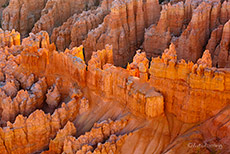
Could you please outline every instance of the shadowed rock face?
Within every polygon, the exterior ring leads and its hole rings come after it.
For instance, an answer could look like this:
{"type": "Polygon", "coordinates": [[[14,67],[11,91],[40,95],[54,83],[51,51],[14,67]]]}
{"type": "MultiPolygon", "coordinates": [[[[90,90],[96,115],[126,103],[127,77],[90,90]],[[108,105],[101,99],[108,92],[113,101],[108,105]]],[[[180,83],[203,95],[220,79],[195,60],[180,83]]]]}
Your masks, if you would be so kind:
{"type": "Polygon", "coordinates": [[[230,45],[230,14],[229,1],[222,1],[192,0],[164,2],[159,4],[157,0],[105,0],[101,1],[93,0],[77,1],[47,0],[30,2],[18,0],[11,0],[8,7],[3,10],[2,26],[4,30],[0,29],[0,153],[5,154],[31,153],[54,154],[91,154],[109,153],[124,154],[130,153],[135,154],[144,153],[148,154],[197,153],[230,153],[229,119],[230,87],[229,53],[230,45]]]}
{"type": "Polygon", "coordinates": [[[3,11],[2,22],[2,26],[4,30],[10,30],[15,29],[20,32],[23,38],[28,36],[29,32],[37,33],[42,30],[47,31],[51,38],[51,41],[56,44],[57,50],[63,51],[67,48],[72,48],[76,46],[84,45],[84,53],[86,62],[89,61],[93,51],[102,50],[106,44],[112,45],[114,53],[113,56],[115,66],[126,66],[127,62],[131,62],[136,50],[140,48],[146,52],[148,58],[159,56],[163,53],[164,49],[168,48],[171,43],[174,43],[177,51],[178,58],[196,62],[202,55],[205,49],[209,50],[211,54],[213,62],[213,66],[218,67],[229,67],[229,30],[230,6],[227,0],[222,1],[218,0],[213,1],[199,0],[172,1],[169,3],[166,1],[160,4],[157,0],[106,0],[100,1],[94,0],[76,1],[46,0],[39,2],[39,6],[35,5],[37,1],[28,3],[20,0],[11,0],[8,7],[3,11]]]}
{"type": "Polygon", "coordinates": [[[105,0],[101,1],[95,0],[84,0],[86,1],[78,0],[77,1],[71,0],[66,1],[58,0],[47,0],[39,3],[39,8],[34,4],[38,1],[27,3],[23,1],[12,0],[7,8],[3,12],[2,26],[4,30],[10,30],[15,29],[21,33],[23,38],[28,35],[32,29],[33,34],[45,29],[51,37],[51,39],[57,46],[58,50],[63,51],[68,47],[72,48],[84,44],[85,58],[88,63],[93,51],[99,50],[103,49],[106,44],[110,44],[113,45],[114,55],[114,61],[116,65],[125,66],[127,61],[131,61],[136,49],[140,47],[144,39],[144,30],[152,24],[157,23],[160,13],[160,6],[157,0],[140,1],[120,0],[105,0]]]}
{"type": "Polygon", "coordinates": [[[145,33],[145,39],[143,44],[144,50],[147,54],[148,57],[161,55],[164,49],[168,47],[170,43],[174,43],[177,51],[178,58],[181,59],[189,60],[195,62],[201,57],[204,50],[209,49],[212,56],[213,62],[213,66],[222,67],[229,67],[229,63],[228,59],[229,55],[229,31],[228,33],[229,26],[229,22],[230,4],[228,0],[223,2],[216,0],[218,1],[192,1],[186,0],[185,2],[181,2],[173,4],[167,4],[163,5],[160,17],[159,22],[150,26],[145,33]]]}

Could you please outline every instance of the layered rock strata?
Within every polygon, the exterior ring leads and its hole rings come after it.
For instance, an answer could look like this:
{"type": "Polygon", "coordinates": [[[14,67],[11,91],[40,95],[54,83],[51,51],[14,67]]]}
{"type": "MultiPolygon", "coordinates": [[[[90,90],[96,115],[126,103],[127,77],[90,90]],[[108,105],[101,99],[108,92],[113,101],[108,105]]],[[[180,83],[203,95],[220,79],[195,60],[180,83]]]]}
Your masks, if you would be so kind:
{"type": "MultiPolygon", "coordinates": [[[[214,68],[209,68],[211,65],[211,57],[207,50],[202,59],[198,60],[198,64],[187,63],[183,60],[177,61],[175,46],[172,44],[169,49],[165,50],[165,52],[162,56],[162,58],[153,58],[149,71],[146,70],[148,63],[144,55],[137,52],[137,56],[135,56],[134,61],[130,66],[132,68],[136,68],[140,74],[148,75],[147,71],[151,74],[150,81],[153,87],[148,84],[142,82],[143,80],[136,78],[141,76],[133,77],[133,70],[126,70],[121,68],[117,68],[111,65],[113,62],[111,47],[107,46],[106,49],[93,53],[92,57],[88,64],[87,71],[84,63],[80,58],[68,67],[78,66],[75,71],[73,71],[64,73],[56,68],[55,72],[64,76],[70,73],[73,79],[93,90],[95,90],[109,98],[114,95],[117,98],[131,109],[131,111],[144,114],[151,117],[158,115],[163,112],[163,104],[164,100],[166,104],[166,109],[172,113],[176,114],[178,118],[185,122],[195,122],[203,120],[213,115],[221,109],[228,102],[228,71],[214,68]],[[186,112],[179,111],[177,107],[184,100],[187,102],[191,101],[193,106],[195,99],[197,103],[202,102],[204,106],[197,105],[197,112],[194,113],[194,108],[188,106],[184,109],[186,112]],[[221,103],[216,107],[213,101],[213,108],[208,109],[204,104],[209,102],[208,98],[213,99],[211,98],[218,95],[221,103]],[[165,88],[169,90],[168,82],[172,82],[173,93],[165,93],[163,89],[165,88]],[[175,92],[180,93],[179,89],[175,91],[175,87],[181,87],[176,84],[180,84],[184,90],[177,97],[175,92]],[[164,99],[161,94],[155,92],[154,88],[162,92],[164,99]],[[204,98],[200,97],[197,97],[200,92],[204,94],[204,98]],[[158,102],[157,109],[154,109],[155,104],[150,102],[158,102]],[[123,72],[118,77],[117,72],[123,72]],[[189,107],[193,110],[189,114],[189,107]],[[203,109],[204,109],[204,113],[198,112],[203,109]],[[153,109],[148,108],[152,105],[153,109]],[[76,74],[71,72],[80,72],[76,74]],[[168,84],[163,87],[162,84],[168,84]],[[143,105],[139,103],[137,103],[142,101],[143,105]],[[145,87],[142,89],[138,89],[141,87],[145,87]],[[201,91],[205,89],[205,93],[201,91]],[[178,79],[178,83],[175,81],[178,79]],[[172,106],[173,103],[176,106],[172,106]]],[[[45,72],[51,72],[50,68],[53,64],[57,66],[54,59],[56,53],[57,58],[59,54],[55,52],[49,52],[43,55],[40,49],[39,53],[44,56],[43,60],[34,60],[35,56],[29,56],[27,53],[22,64],[36,73],[45,72]],[[31,61],[39,63],[34,66],[45,66],[38,69],[26,65],[31,61]],[[49,58],[51,55],[52,59],[49,58]]],[[[66,54],[60,53],[64,59],[67,55],[66,54]]],[[[65,64],[60,64],[61,67],[65,64]]],[[[148,80],[146,77],[144,81],[148,80]]],[[[60,63],[63,60],[59,60],[60,63]]]]}

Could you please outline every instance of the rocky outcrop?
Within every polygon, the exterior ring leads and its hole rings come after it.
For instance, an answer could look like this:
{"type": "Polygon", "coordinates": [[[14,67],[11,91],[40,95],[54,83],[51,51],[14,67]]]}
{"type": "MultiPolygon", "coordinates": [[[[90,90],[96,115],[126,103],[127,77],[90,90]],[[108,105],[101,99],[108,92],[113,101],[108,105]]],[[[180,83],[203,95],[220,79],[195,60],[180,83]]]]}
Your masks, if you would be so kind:
{"type": "Polygon", "coordinates": [[[127,60],[130,62],[135,53],[134,51],[142,44],[144,35],[144,29],[157,22],[160,14],[160,6],[156,0],[142,1],[129,1],[105,0],[100,3],[94,0],[90,1],[69,1],[63,2],[59,0],[53,1],[48,0],[45,7],[41,12],[41,18],[36,23],[30,22],[30,24],[34,24],[33,33],[36,33],[42,30],[46,30],[51,36],[52,42],[56,43],[58,49],[63,51],[68,47],[80,46],[82,43],[85,48],[86,62],[90,59],[92,52],[100,49],[103,49],[106,44],[111,44],[114,48],[114,60],[116,65],[124,66],[127,60]],[[96,9],[92,9],[99,4],[101,5],[96,9]],[[128,50],[128,52],[124,51],[128,50]],[[66,11],[59,11],[64,10],[66,11]]]}
{"type": "Polygon", "coordinates": [[[114,61],[116,65],[124,66],[127,62],[131,60],[135,53],[134,51],[140,46],[143,40],[144,29],[148,27],[151,23],[156,23],[159,17],[160,11],[160,7],[158,1],[154,0],[144,1],[117,1],[115,0],[112,5],[111,13],[105,17],[104,22],[95,29],[89,32],[87,38],[83,41],[83,45],[85,49],[86,62],[88,61],[92,55],[92,51],[100,50],[103,49],[106,44],[110,44],[113,46],[114,56],[114,61]]]}
{"type": "MultiPolygon", "coordinates": [[[[52,79],[47,79],[47,85],[51,84],[49,80],[54,80],[55,76],[51,77],[51,74],[58,74],[65,83],[61,83],[71,92],[70,81],[74,79],[79,85],[88,87],[92,90],[94,90],[104,94],[108,98],[118,99],[125,105],[135,114],[141,114],[146,115],[149,117],[154,117],[163,113],[164,107],[164,103],[162,95],[156,91],[146,83],[141,83],[147,80],[148,73],[147,75],[148,62],[144,54],[138,52],[134,59],[134,63],[131,63],[131,68],[138,67],[138,71],[140,71],[141,80],[137,78],[129,78],[130,74],[132,74],[132,70],[129,71],[121,68],[117,68],[110,64],[113,64],[113,50],[111,46],[106,46],[106,49],[93,53],[92,58],[88,63],[87,71],[83,60],[82,59],[82,47],[77,48],[70,50],[66,50],[65,53],[57,53],[56,51],[50,50],[51,45],[48,43],[40,43],[36,44],[28,50],[24,50],[21,55],[22,57],[22,62],[21,67],[38,76],[44,75],[43,71],[52,79]],[[44,45],[45,48],[37,50],[38,44],[44,45]],[[122,71],[121,76],[118,76],[117,73],[122,71]],[[119,92],[123,90],[123,94],[119,92]],[[34,65],[30,65],[32,62],[34,65]],[[69,79],[70,75],[72,79],[69,79]]],[[[59,95],[59,89],[63,89],[60,84],[58,91],[48,92],[47,97],[47,102],[50,107],[54,107],[58,105],[59,95]]],[[[22,41],[24,46],[32,40],[28,38],[22,41]]],[[[35,42],[46,42],[46,39],[40,40],[34,38],[35,42]]],[[[41,36],[46,36],[48,35],[42,32],[41,34],[37,34],[38,38],[41,36]]],[[[87,102],[85,106],[87,110],[87,102]]],[[[64,93],[68,92],[66,89],[64,93]]],[[[40,37],[45,39],[46,37],[40,37]]],[[[72,93],[70,96],[74,96],[72,93]]]]}
{"type": "Polygon", "coordinates": [[[140,81],[147,81],[148,79],[148,74],[149,62],[147,58],[146,59],[146,55],[145,52],[140,53],[140,51],[139,49],[136,53],[136,54],[133,59],[133,61],[130,65],[128,64],[127,68],[133,77],[134,76],[138,77],[142,80],[140,81]]]}
{"type": "Polygon", "coordinates": [[[0,44],[0,46],[1,48],[6,47],[10,47],[14,45],[20,45],[20,35],[17,31],[16,33],[15,30],[9,31],[3,31],[1,28],[0,31],[0,41],[1,39],[0,44]]]}
{"type": "Polygon", "coordinates": [[[157,0],[142,1],[110,0],[96,1],[98,0],[74,1],[70,1],[63,2],[59,0],[51,1],[52,0],[44,1],[33,12],[29,6],[34,4],[24,4],[24,2],[11,0],[11,4],[5,10],[3,25],[8,25],[14,28],[2,28],[7,29],[15,29],[22,33],[22,38],[29,33],[32,25],[34,25],[32,32],[36,33],[42,30],[46,30],[51,37],[52,42],[56,44],[58,50],[63,51],[67,48],[71,49],[76,46],[84,45],[85,59],[88,63],[93,52],[98,50],[102,50],[106,44],[112,44],[114,51],[114,59],[115,65],[122,66],[126,66],[127,62],[131,62],[137,48],[143,48],[148,58],[158,56],[172,43],[174,43],[177,51],[178,58],[188,60],[195,62],[201,57],[205,48],[209,50],[212,56],[213,66],[224,67],[229,67],[226,57],[226,50],[222,42],[222,49],[221,49],[220,40],[225,39],[221,42],[227,41],[227,38],[222,38],[221,26],[223,26],[228,22],[230,12],[228,0],[222,1],[218,0],[212,1],[199,0],[173,1],[169,3],[165,2],[159,5],[157,0]],[[26,18],[27,14],[32,14],[32,16],[26,18]],[[22,17],[21,13],[26,14],[22,17]],[[218,27],[218,36],[216,36],[218,27]],[[13,16],[13,11],[16,12],[13,16]],[[187,56],[188,54],[193,56],[187,56]]]}
{"type": "MultiPolygon", "coordinates": [[[[14,121],[17,115],[20,114],[24,115],[28,115],[38,108],[42,108],[47,86],[45,78],[41,78],[36,81],[33,74],[26,75],[24,72],[20,72],[19,66],[20,64],[20,51],[23,47],[20,44],[20,39],[14,47],[14,43],[10,45],[5,43],[6,47],[2,48],[0,53],[1,57],[1,85],[0,89],[1,93],[0,105],[1,113],[0,111],[1,119],[1,125],[5,126],[7,121],[14,121]],[[10,49],[7,45],[11,46],[10,49]]],[[[13,30],[12,35],[18,36],[15,38],[20,38],[20,36],[16,31],[16,34],[13,30]]],[[[13,36],[12,39],[13,41],[13,36]]]]}
{"type": "Polygon", "coordinates": [[[214,58],[218,55],[215,54],[215,51],[221,40],[221,38],[223,30],[223,25],[218,26],[216,29],[215,28],[212,32],[210,38],[206,47],[207,50],[209,50],[212,56],[213,61],[213,65],[216,66],[217,66],[217,58],[214,58]]]}
{"type": "Polygon", "coordinates": [[[49,49],[50,42],[49,40],[49,36],[46,32],[42,31],[36,34],[30,33],[29,37],[26,38],[22,40],[22,46],[26,47],[30,47],[33,46],[39,48],[44,48],[49,49]]]}
{"type": "MultiPolygon", "coordinates": [[[[69,80],[68,80],[70,76],[75,78],[79,83],[80,85],[85,84],[86,65],[84,63],[82,47],[71,49],[73,50],[66,50],[66,53],[59,53],[55,50],[56,48],[54,44],[50,44],[48,35],[46,32],[42,31],[42,32],[35,34],[37,35],[31,34],[31,36],[27,38],[22,41],[22,45],[26,47],[25,48],[21,54],[22,58],[22,62],[21,69],[25,69],[24,68],[28,71],[32,73],[32,72],[37,76],[44,76],[44,73],[48,75],[49,74],[48,84],[50,85],[52,80],[52,82],[56,80],[56,75],[50,76],[50,74],[58,74],[61,78],[60,82],[61,81],[67,81],[62,83],[66,85],[64,86],[70,85],[71,81],[69,80]],[[29,65],[32,63],[34,65],[29,65]],[[78,57],[75,56],[80,56],[78,57]],[[52,68],[57,68],[55,69],[52,68]],[[65,69],[62,68],[67,68],[65,69]]],[[[69,89],[68,87],[65,93],[69,91],[70,87],[69,89]]]]}
{"type": "Polygon", "coordinates": [[[9,121],[6,127],[0,129],[1,139],[0,145],[2,153],[31,153],[38,152],[45,148],[49,144],[50,138],[54,137],[58,130],[66,125],[66,126],[61,132],[60,130],[57,136],[56,135],[56,140],[52,141],[51,146],[57,141],[58,142],[58,138],[62,135],[69,134],[67,133],[74,134],[74,128],[70,123],[66,123],[69,121],[73,121],[76,117],[78,113],[79,109],[78,99],[77,101],[74,97],[72,100],[67,103],[68,104],[63,103],[61,108],[56,109],[52,115],[46,114],[41,110],[37,110],[31,114],[28,118],[24,117],[21,115],[17,116],[15,121],[12,125],[9,121]]]}
{"type": "MultiPolygon", "coordinates": [[[[94,52],[91,59],[88,63],[87,80],[87,85],[90,89],[98,91],[99,93],[103,93],[106,97],[114,97],[125,105],[135,114],[142,114],[146,115],[150,117],[154,117],[159,115],[163,113],[164,107],[164,101],[162,96],[160,93],[156,92],[154,88],[149,86],[149,84],[144,82],[143,84],[139,78],[129,77],[133,74],[133,70],[126,70],[121,68],[117,68],[112,65],[105,63],[111,63],[112,57],[110,54],[111,50],[106,49],[98,52],[94,52]],[[109,54],[111,58],[107,58],[109,54]]],[[[140,75],[143,80],[147,80],[144,77],[146,72],[146,68],[148,64],[146,60],[145,54],[140,54],[138,51],[134,59],[134,62],[130,64],[131,68],[136,66],[134,65],[138,65],[137,71],[141,70],[140,71],[140,75]]]]}
{"type": "Polygon", "coordinates": [[[101,6],[96,9],[92,10],[84,11],[80,14],[75,14],[66,21],[62,26],[55,28],[54,29],[52,33],[51,39],[57,46],[58,50],[63,51],[70,46],[70,48],[81,45],[83,40],[87,37],[87,35],[92,29],[96,28],[102,23],[104,18],[109,12],[107,5],[110,6],[110,5],[106,3],[112,3],[107,0],[104,0],[101,5],[101,6]]]}
{"type": "Polygon", "coordinates": [[[73,123],[71,122],[67,122],[67,123],[64,128],[58,131],[56,137],[52,140],[50,142],[49,146],[49,150],[44,152],[42,152],[42,154],[46,154],[53,153],[59,154],[62,153],[63,149],[64,142],[66,137],[69,136],[75,135],[76,133],[76,129],[73,123]]]}
{"type": "Polygon", "coordinates": [[[147,31],[146,34],[144,46],[148,47],[146,52],[147,52],[149,56],[154,56],[154,52],[156,55],[160,55],[165,48],[172,42],[174,43],[177,50],[177,54],[179,59],[191,60],[194,62],[202,55],[203,47],[208,39],[209,35],[210,16],[212,7],[212,5],[208,3],[203,2],[194,10],[192,14],[192,18],[188,25],[186,29],[182,32],[183,28],[186,23],[183,23],[189,15],[190,17],[191,11],[187,9],[186,5],[192,5],[190,4],[184,4],[182,2],[172,5],[171,7],[170,3],[161,13],[161,17],[156,27],[155,25],[147,31]],[[153,48],[149,47],[152,42],[158,42],[153,48]],[[171,17],[171,16],[177,14],[175,19],[171,17]],[[173,23],[179,24],[174,26],[173,23]],[[157,33],[160,32],[160,35],[157,33]],[[171,37],[171,33],[173,37],[171,37]],[[201,41],[194,41],[199,40],[201,41]]]}
{"type": "Polygon", "coordinates": [[[33,0],[28,3],[27,1],[19,0],[10,0],[10,2],[6,9],[4,9],[2,17],[2,28],[5,30],[12,30],[14,29],[20,32],[22,36],[22,37],[26,37],[28,34],[32,29],[35,23],[40,17],[42,9],[45,7],[47,0],[39,0],[39,2],[35,0],[33,0]]]}
{"type": "Polygon", "coordinates": [[[165,54],[172,53],[176,54],[176,52],[172,45],[171,48],[163,54],[161,58],[153,58],[151,64],[150,70],[149,71],[151,75],[150,82],[152,85],[154,87],[162,93],[165,99],[166,108],[169,112],[173,113],[181,120],[187,123],[191,123],[201,121],[206,119],[214,115],[220,111],[228,102],[229,96],[229,91],[228,84],[229,72],[226,70],[218,69],[214,68],[210,68],[211,64],[211,57],[208,51],[205,51],[202,59],[199,59],[197,64],[187,63],[183,60],[177,61],[175,56],[163,56],[165,54]],[[220,97],[215,97],[218,95],[220,97]],[[173,50],[170,52],[168,51],[173,50]]]}
{"type": "MultiPolygon", "coordinates": [[[[121,153],[121,148],[125,142],[125,141],[127,137],[132,135],[132,133],[128,134],[128,135],[126,134],[121,136],[111,135],[109,139],[103,144],[99,144],[97,147],[93,152],[94,153],[99,153],[97,154],[106,153],[121,153]]],[[[83,151],[82,149],[81,151],[83,151]]]]}
{"type": "Polygon", "coordinates": [[[93,53],[92,57],[88,64],[87,70],[82,60],[77,58],[76,64],[70,63],[73,55],[81,55],[82,51],[82,47],[72,50],[66,50],[66,53],[57,53],[54,51],[45,51],[45,49],[31,52],[31,54],[22,54],[23,59],[25,59],[22,66],[39,76],[43,72],[47,72],[52,71],[48,74],[58,74],[61,76],[66,76],[68,74],[80,84],[86,86],[91,90],[96,91],[100,95],[104,95],[104,97],[117,100],[129,108],[132,113],[136,115],[144,115],[151,118],[161,115],[164,111],[164,102],[166,105],[166,110],[175,114],[177,118],[187,123],[192,123],[202,121],[215,114],[223,107],[227,104],[228,93],[228,71],[218,70],[219,69],[210,68],[211,64],[211,57],[207,50],[205,51],[203,57],[195,65],[191,62],[187,63],[183,60],[177,62],[176,47],[172,44],[169,49],[166,49],[161,58],[153,58],[150,70],[148,70],[148,61],[145,56],[145,54],[138,51],[133,61],[126,70],[121,68],[117,68],[111,64],[113,63],[112,48],[108,46],[103,50],[93,53]],[[216,95],[220,96],[217,101],[223,102],[220,104],[213,102],[213,106],[209,108],[205,107],[211,102],[206,98],[214,99],[216,95]],[[63,60],[58,60],[60,65],[55,63],[55,54],[57,58],[61,55],[61,59],[68,58],[68,63],[61,64],[63,60]],[[179,105],[185,101],[189,104],[180,110],[179,105]],[[37,61],[36,67],[32,67],[27,64],[37,61]],[[64,66],[68,71],[65,73],[58,69],[64,66]],[[70,67],[76,67],[76,71],[69,70],[70,67]],[[198,103],[195,108],[191,107],[194,103],[198,103]],[[56,66],[56,70],[50,70],[54,65],[56,66]],[[148,84],[149,72],[151,74],[150,81],[148,84]],[[31,56],[35,53],[39,57],[31,56]],[[77,72],[75,71],[82,72],[76,74],[71,72],[77,72]],[[181,88],[184,90],[175,89],[175,87],[181,88]],[[199,102],[203,102],[203,105],[201,106],[199,102]],[[156,92],[156,90],[161,92],[162,94],[156,92]],[[198,93],[202,93],[202,97],[198,93]]]}
{"type": "MultiPolygon", "coordinates": [[[[187,61],[191,61],[195,62],[202,56],[205,46],[211,53],[213,62],[213,66],[224,67],[228,67],[227,57],[226,54],[228,49],[221,49],[224,51],[220,52],[220,41],[222,40],[227,42],[226,33],[228,32],[223,32],[225,34],[225,38],[222,38],[222,32],[224,26],[229,19],[229,10],[230,10],[227,6],[229,2],[225,1],[222,3],[219,0],[210,2],[204,1],[190,1],[180,2],[172,4],[167,4],[163,5],[160,18],[158,23],[150,26],[145,33],[145,39],[143,44],[144,50],[148,57],[153,57],[159,56],[163,53],[164,49],[168,47],[170,43],[174,43],[177,53],[179,59],[183,59],[187,61]],[[223,54],[221,57],[221,52],[223,54]]],[[[227,28],[224,29],[227,31],[227,28]]]]}
{"type": "MultiPolygon", "coordinates": [[[[63,151],[63,152],[68,153],[76,153],[91,151],[93,148],[93,146],[97,146],[99,144],[97,143],[103,142],[103,141],[108,139],[111,135],[119,133],[127,124],[129,122],[125,119],[123,120],[113,121],[109,119],[110,120],[103,121],[100,123],[95,123],[93,127],[90,131],[85,134],[80,136],[76,139],[73,137],[67,137],[64,142],[63,151]],[[89,145],[91,146],[86,146],[89,145]]],[[[98,151],[100,148],[101,147],[98,147],[98,151]]]]}
{"type": "MultiPolygon", "coordinates": [[[[19,87],[13,87],[11,88],[9,87],[6,88],[15,94],[13,95],[9,95],[9,94],[10,93],[5,90],[5,94],[2,90],[1,103],[1,111],[2,109],[1,118],[2,116],[1,121],[3,124],[7,122],[8,121],[13,121],[18,114],[27,115],[28,115],[38,108],[41,108],[43,104],[44,98],[44,96],[46,92],[46,86],[45,78],[42,79],[33,85],[29,91],[25,90],[19,90],[19,87]],[[14,88],[16,88],[13,90],[11,89],[14,88]]],[[[7,87],[5,87],[7,84],[2,88],[3,90],[7,87]]],[[[13,84],[14,86],[16,85],[14,84],[13,84]]]]}
{"type": "Polygon", "coordinates": [[[55,108],[57,107],[60,101],[61,96],[58,90],[57,86],[53,86],[55,87],[51,87],[51,89],[49,89],[47,94],[46,95],[46,99],[47,97],[46,102],[49,106],[49,107],[54,109],[55,108]]]}
{"type": "Polygon", "coordinates": [[[84,10],[87,10],[94,6],[98,5],[99,1],[97,0],[83,0],[85,1],[79,0],[76,1],[72,0],[63,1],[61,0],[48,0],[44,8],[41,13],[41,18],[34,24],[34,28],[32,30],[33,33],[36,33],[42,30],[44,30],[48,32],[51,35],[54,28],[58,26],[60,26],[70,17],[75,13],[80,13],[84,10]]]}
{"type": "Polygon", "coordinates": [[[224,25],[223,30],[223,31],[220,43],[217,47],[214,54],[215,54],[215,56],[214,60],[217,61],[218,67],[230,67],[230,60],[229,60],[230,58],[229,53],[230,49],[229,45],[230,47],[230,20],[224,25]]]}
{"type": "Polygon", "coordinates": [[[220,16],[220,20],[221,24],[223,24],[227,22],[229,20],[230,16],[230,7],[229,6],[230,2],[228,1],[224,1],[221,8],[220,16]]]}
{"type": "Polygon", "coordinates": [[[213,66],[220,67],[229,67],[229,53],[228,55],[229,47],[229,26],[230,21],[229,21],[223,25],[221,25],[217,28],[213,30],[211,34],[211,38],[210,38],[206,47],[211,52],[213,60],[213,66]]]}
{"type": "Polygon", "coordinates": [[[168,47],[171,41],[173,35],[174,36],[179,36],[183,30],[184,26],[184,24],[186,24],[187,17],[191,15],[192,12],[187,8],[187,5],[182,2],[180,2],[173,5],[169,4],[164,5],[161,11],[161,13],[159,21],[156,26],[155,24],[154,24],[149,27],[145,32],[145,39],[143,45],[144,50],[146,53],[148,57],[157,56],[161,55],[162,51],[168,47]]]}

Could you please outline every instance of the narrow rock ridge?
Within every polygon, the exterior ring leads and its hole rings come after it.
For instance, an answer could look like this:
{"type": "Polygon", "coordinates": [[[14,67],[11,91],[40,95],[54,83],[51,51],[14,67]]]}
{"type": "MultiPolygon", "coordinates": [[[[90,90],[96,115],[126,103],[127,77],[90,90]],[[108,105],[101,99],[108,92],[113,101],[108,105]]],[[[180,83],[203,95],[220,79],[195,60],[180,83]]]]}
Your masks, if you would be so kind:
{"type": "Polygon", "coordinates": [[[62,26],[55,28],[54,29],[51,38],[52,42],[54,42],[57,46],[58,51],[63,51],[70,46],[70,48],[81,45],[83,40],[87,37],[87,35],[92,29],[96,28],[102,23],[105,16],[109,13],[109,9],[107,6],[108,4],[108,6],[112,5],[107,3],[112,3],[107,0],[104,0],[98,8],[92,10],[84,11],[80,14],[75,14],[66,21],[62,26]]]}
{"type": "Polygon", "coordinates": [[[65,139],[69,136],[75,135],[76,133],[76,129],[73,123],[68,121],[64,128],[58,131],[56,137],[52,140],[50,142],[49,146],[49,150],[47,151],[42,152],[42,154],[46,154],[53,153],[59,154],[62,153],[65,139]]]}
{"type": "Polygon", "coordinates": [[[63,0],[48,0],[44,8],[41,13],[41,18],[35,23],[33,28],[31,32],[36,33],[42,30],[44,30],[46,31],[51,35],[54,28],[58,26],[60,26],[70,17],[75,13],[80,13],[84,10],[87,10],[98,4],[98,0],[73,0],[61,1],[63,0]]]}
{"type": "Polygon", "coordinates": [[[29,32],[31,32],[32,29],[37,20],[41,17],[41,12],[44,8],[46,4],[47,0],[39,0],[39,2],[36,1],[38,0],[32,0],[28,3],[27,1],[21,0],[10,0],[9,4],[4,10],[2,14],[2,28],[5,30],[12,30],[14,29],[20,32],[23,38],[27,36],[29,32]]]}
{"type": "Polygon", "coordinates": [[[83,135],[79,136],[76,140],[74,137],[66,137],[65,142],[64,140],[63,152],[68,153],[74,153],[79,152],[77,153],[84,152],[82,153],[93,150],[93,146],[96,146],[106,140],[113,135],[117,134],[125,127],[126,127],[128,121],[126,119],[122,120],[123,119],[119,120],[113,121],[109,119],[105,121],[103,121],[100,123],[95,123],[91,130],[83,135]]]}

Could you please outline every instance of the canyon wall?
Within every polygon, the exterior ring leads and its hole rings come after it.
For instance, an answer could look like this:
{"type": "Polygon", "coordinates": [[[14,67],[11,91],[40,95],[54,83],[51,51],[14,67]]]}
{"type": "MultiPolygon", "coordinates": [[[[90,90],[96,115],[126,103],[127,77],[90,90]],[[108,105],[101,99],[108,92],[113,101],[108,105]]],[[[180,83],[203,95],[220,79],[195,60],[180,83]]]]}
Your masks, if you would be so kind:
{"type": "Polygon", "coordinates": [[[170,43],[174,43],[176,48],[177,54],[179,59],[184,59],[187,61],[189,60],[195,62],[201,57],[203,52],[205,48],[210,50],[212,56],[213,62],[213,66],[222,67],[229,67],[228,60],[228,53],[229,49],[227,44],[229,43],[228,34],[228,29],[229,14],[230,10],[228,1],[220,2],[222,1],[204,1],[200,3],[197,1],[192,1],[186,0],[185,2],[181,2],[173,4],[169,3],[162,6],[162,9],[160,17],[159,22],[150,26],[145,33],[145,39],[143,44],[144,50],[147,54],[148,57],[157,56],[161,55],[165,48],[169,47],[170,43]],[[223,28],[225,30],[222,35],[223,28]]]}
{"type": "Polygon", "coordinates": [[[28,34],[32,29],[35,23],[40,17],[42,9],[45,7],[47,0],[39,0],[39,2],[36,0],[31,1],[28,3],[27,1],[21,0],[10,0],[9,4],[4,10],[2,14],[2,28],[5,30],[12,30],[14,29],[20,32],[23,38],[24,37],[28,35],[28,34]]]}
{"type": "Polygon", "coordinates": [[[154,0],[144,1],[116,1],[116,0],[112,2],[111,13],[104,18],[104,22],[97,28],[89,32],[87,38],[83,42],[83,46],[85,47],[85,51],[86,61],[88,61],[93,51],[99,50],[103,49],[106,44],[111,44],[113,47],[114,55],[114,59],[115,65],[123,66],[127,64],[126,63],[131,61],[135,53],[134,51],[142,44],[144,35],[144,29],[148,27],[151,24],[157,22],[159,17],[160,11],[160,7],[158,1],[154,0]]]}
{"type": "Polygon", "coordinates": [[[165,2],[160,5],[157,0],[140,1],[114,0],[104,0],[100,2],[96,0],[76,1],[70,1],[63,2],[59,0],[51,1],[51,0],[39,2],[39,7],[34,8],[34,3],[27,4],[23,1],[15,1],[11,0],[9,5],[3,12],[2,28],[10,30],[15,29],[21,33],[23,38],[28,35],[31,30],[34,34],[42,30],[46,30],[59,51],[63,51],[67,48],[71,49],[76,46],[84,45],[85,59],[87,63],[89,61],[93,52],[98,50],[102,50],[106,44],[112,45],[114,52],[114,64],[117,66],[126,66],[127,62],[131,62],[136,50],[140,48],[146,52],[148,58],[158,56],[162,54],[165,48],[168,48],[171,43],[174,43],[177,51],[178,58],[195,62],[201,57],[205,49],[210,50],[213,62],[213,66],[218,67],[229,67],[228,53],[229,49],[229,39],[228,34],[230,14],[229,1],[223,1],[218,0],[212,1],[200,0],[202,1],[193,0],[165,2]]]}
{"type": "Polygon", "coordinates": [[[83,0],[85,1],[79,0],[75,1],[73,0],[62,1],[60,0],[51,1],[53,0],[48,0],[45,7],[42,11],[41,14],[41,18],[35,23],[33,28],[31,32],[36,33],[42,30],[43,30],[47,31],[51,36],[53,29],[53,28],[61,25],[70,17],[74,14],[76,13],[80,14],[83,10],[87,10],[94,6],[98,5],[99,1],[97,0],[83,0]]]}
{"type": "Polygon", "coordinates": [[[183,60],[177,61],[176,56],[176,51],[173,43],[165,52],[169,53],[175,56],[168,57],[164,57],[164,53],[161,58],[153,58],[150,66],[149,73],[151,74],[150,81],[153,87],[154,87],[162,93],[165,99],[166,105],[166,109],[170,112],[176,114],[178,118],[185,122],[196,122],[204,120],[216,114],[225,106],[229,103],[229,70],[219,69],[211,67],[211,56],[208,50],[205,51],[202,59],[198,60],[197,64],[193,64],[192,62],[187,63],[183,60]]]}
{"type": "Polygon", "coordinates": [[[68,1],[55,0],[55,1],[51,0],[47,0],[31,1],[28,3],[27,1],[19,0],[11,0],[9,4],[3,12],[2,23],[2,28],[5,30],[10,30],[14,29],[20,32],[23,38],[27,36],[31,31],[31,30],[35,33],[40,31],[42,30],[46,30],[50,35],[52,32],[53,28],[59,26],[75,13],[80,13],[84,10],[90,9],[93,6],[98,5],[99,2],[95,0],[77,1],[70,0],[68,1]]]}
{"type": "Polygon", "coordinates": [[[70,46],[70,48],[81,45],[83,40],[87,37],[88,32],[97,27],[98,27],[98,25],[102,23],[104,18],[109,12],[109,8],[106,7],[112,5],[107,3],[110,3],[107,1],[103,1],[101,5],[101,6],[96,9],[85,11],[84,11],[80,14],[75,14],[71,17],[61,26],[60,27],[54,28],[51,38],[52,42],[56,44],[59,51],[62,51],[70,46]]]}

